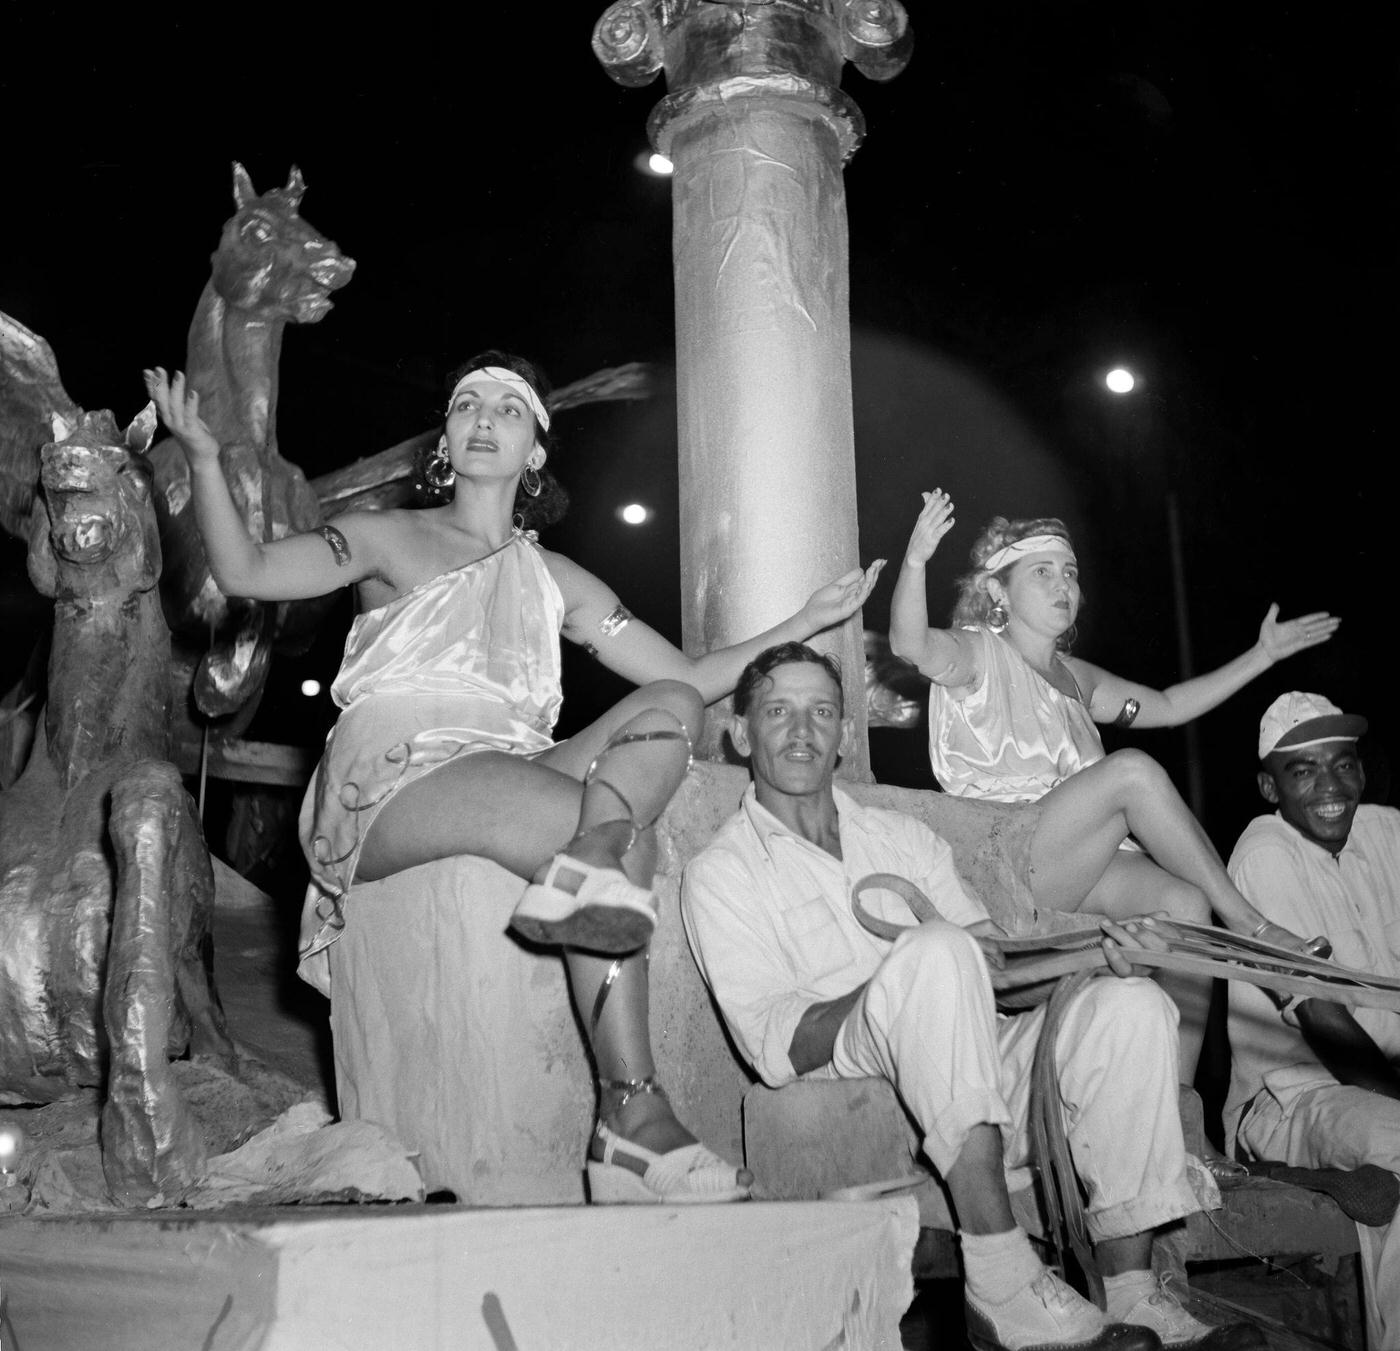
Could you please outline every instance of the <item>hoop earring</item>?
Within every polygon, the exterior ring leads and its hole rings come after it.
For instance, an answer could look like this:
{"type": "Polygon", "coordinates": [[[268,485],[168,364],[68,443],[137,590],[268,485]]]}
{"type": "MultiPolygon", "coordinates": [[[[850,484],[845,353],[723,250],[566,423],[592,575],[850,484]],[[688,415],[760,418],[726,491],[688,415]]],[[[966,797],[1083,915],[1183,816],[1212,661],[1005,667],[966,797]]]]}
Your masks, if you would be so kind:
{"type": "Polygon", "coordinates": [[[526,494],[532,497],[538,497],[542,490],[542,483],[537,468],[532,464],[527,464],[521,476],[521,485],[526,494]]]}
{"type": "Polygon", "coordinates": [[[998,633],[1005,629],[1009,620],[1009,615],[1002,603],[996,601],[987,614],[987,624],[992,631],[998,633]]]}
{"type": "Polygon", "coordinates": [[[424,468],[424,478],[430,486],[440,491],[450,488],[455,483],[456,473],[451,464],[444,435],[426,462],[424,468]]]}

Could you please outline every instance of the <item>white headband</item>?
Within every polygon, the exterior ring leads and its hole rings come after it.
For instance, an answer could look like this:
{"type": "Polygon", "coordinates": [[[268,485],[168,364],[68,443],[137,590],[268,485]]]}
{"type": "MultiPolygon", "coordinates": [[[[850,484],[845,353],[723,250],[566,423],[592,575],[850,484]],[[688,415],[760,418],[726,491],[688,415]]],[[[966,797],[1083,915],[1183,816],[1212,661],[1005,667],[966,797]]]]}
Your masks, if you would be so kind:
{"type": "Polygon", "coordinates": [[[509,369],[497,366],[487,366],[471,370],[458,381],[449,398],[447,410],[449,414],[458,395],[464,388],[489,380],[507,385],[526,402],[543,430],[548,431],[550,424],[550,416],[542,401],[528,381],[509,369]]]}
{"type": "Polygon", "coordinates": [[[1049,552],[1063,554],[1072,560],[1076,557],[1068,540],[1059,535],[1042,534],[1026,537],[1007,545],[991,554],[981,565],[981,571],[995,572],[1024,556],[1033,553],[1049,552]]]}

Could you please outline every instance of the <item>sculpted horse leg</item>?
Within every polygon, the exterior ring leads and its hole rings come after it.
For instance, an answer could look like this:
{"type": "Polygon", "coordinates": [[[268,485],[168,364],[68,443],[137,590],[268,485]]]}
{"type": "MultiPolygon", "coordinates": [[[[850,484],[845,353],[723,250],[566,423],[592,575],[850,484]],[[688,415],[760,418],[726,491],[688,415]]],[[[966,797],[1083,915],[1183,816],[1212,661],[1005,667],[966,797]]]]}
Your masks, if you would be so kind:
{"type": "Polygon", "coordinates": [[[191,1049],[232,1062],[233,1052],[220,1007],[203,963],[212,901],[212,877],[189,799],[174,767],[163,761],[138,761],[113,787],[109,831],[117,862],[117,886],[107,964],[103,1014],[110,1048],[107,1096],[101,1115],[103,1171],[114,1200],[140,1205],[159,1192],[171,1199],[204,1176],[207,1158],[203,1132],[183,1099],[170,1069],[170,1051],[180,1048],[182,1024],[189,1024],[191,1049]]]}

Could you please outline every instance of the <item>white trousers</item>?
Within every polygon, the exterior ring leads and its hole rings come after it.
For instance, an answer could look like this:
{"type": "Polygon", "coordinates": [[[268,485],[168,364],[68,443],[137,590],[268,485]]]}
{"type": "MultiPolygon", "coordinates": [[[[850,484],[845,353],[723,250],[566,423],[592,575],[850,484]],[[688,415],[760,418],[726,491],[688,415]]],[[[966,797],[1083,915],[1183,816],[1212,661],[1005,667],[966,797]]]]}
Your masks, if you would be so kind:
{"type": "MultiPolygon", "coordinates": [[[[1265,1088],[1242,1116],[1238,1136],[1256,1158],[1282,1161],[1294,1166],[1352,1168],[1368,1162],[1400,1174],[1400,1101],[1372,1094],[1365,1090],[1339,1084],[1306,1090],[1285,1105],[1265,1088]]],[[[1400,1220],[1384,1226],[1357,1225],[1367,1316],[1367,1345],[1370,1351],[1400,1351],[1400,1220]]]]}
{"type": "MultiPolygon", "coordinates": [[[[1012,1016],[997,1014],[985,959],[975,939],[957,926],[932,921],[900,936],[840,1028],[830,1069],[839,1078],[882,1076],[891,1082],[922,1131],[924,1152],[942,1175],[955,1163],[972,1128],[985,1123],[1000,1127],[1006,1167],[1020,1168],[1030,1160],[1028,1117],[1032,1061],[1045,1009],[1012,1016]]],[[[1107,977],[1092,979],[1067,1009],[1059,1040],[1059,1080],[1072,1156],[1088,1195],[1087,1220],[1094,1240],[1119,1238],[1149,1230],[1199,1209],[1188,1181],[1179,1112],[1177,1011],[1150,979],[1107,977]]]]}

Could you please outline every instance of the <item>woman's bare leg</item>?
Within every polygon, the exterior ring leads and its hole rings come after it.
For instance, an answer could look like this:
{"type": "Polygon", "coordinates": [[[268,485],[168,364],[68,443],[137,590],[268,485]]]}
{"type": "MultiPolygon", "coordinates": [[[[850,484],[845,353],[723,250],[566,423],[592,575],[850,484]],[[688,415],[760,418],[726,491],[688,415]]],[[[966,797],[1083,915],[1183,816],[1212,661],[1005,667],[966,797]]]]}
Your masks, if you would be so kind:
{"type": "MultiPolygon", "coordinates": [[[[1054,909],[1093,912],[1117,920],[1156,913],[1195,923],[1210,923],[1212,908],[1232,930],[1250,932],[1263,918],[1231,884],[1217,852],[1161,767],[1142,752],[1124,749],[1062,782],[1041,800],[1042,814],[1031,845],[1032,891],[1037,902],[1054,909]],[[1151,852],[1151,858],[1118,848],[1130,833],[1151,852]]],[[[1162,973],[1157,977],[1180,1011],[1181,1074],[1186,1084],[1193,1082],[1203,1042],[1211,992],[1211,978],[1162,973]]]]}
{"type": "MultiPolygon", "coordinates": [[[[1162,768],[1152,758],[1136,750],[1121,750],[1065,780],[1040,800],[1041,816],[1031,845],[1032,891],[1038,903],[1062,910],[1088,909],[1087,898],[1108,872],[1122,842],[1130,833],[1142,843],[1160,869],[1200,890],[1224,926],[1236,932],[1251,932],[1264,918],[1230,882],[1219,855],[1162,768]]],[[[1145,901],[1129,913],[1143,914],[1154,907],[1145,901]]]]}
{"type": "Polygon", "coordinates": [[[619,732],[682,731],[697,735],[704,709],[691,687],[675,682],[659,682],[635,691],[576,736],[531,758],[496,752],[481,752],[451,761],[400,790],[379,812],[362,846],[356,877],[371,881],[422,863],[465,853],[487,857],[528,880],[541,875],[554,855],[567,847],[582,861],[622,869],[639,884],[649,884],[655,849],[640,838],[629,853],[634,824],[647,828],[662,811],[684,777],[689,761],[689,746],[682,740],[637,741],[604,750],[619,732]],[[587,786],[581,781],[600,754],[599,771],[587,786]]]}
{"type": "MultiPolygon", "coordinates": [[[[651,885],[657,849],[651,823],[674,794],[689,765],[689,744],[675,740],[632,742],[607,751],[592,784],[581,780],[618,732],[683,729],[690,738],[698,734],[703,708],[694,690],[672,681],[637,690],[576,736],[531,759],[486,751],[452,761],[401,790],[377,816],[362,849],[357,877],[369,880],[430,861],[460,854],[484,855],[524,878],[538,877],[561,849],[596,866],[619,867],[638,885],[651,885]]],[[[589,1036],[597,1073],[602,1080],[639,1080],[653,1074],[645,949],[617,959],[567,949],[565,956],[574,1006],[589,1036]]],[[[659,1153],[694,1142],[662,1096],[638,1094],[619,1112],[620,1092],[600,1089],[600,1118],[619,1134],[659,1153]]]]}

